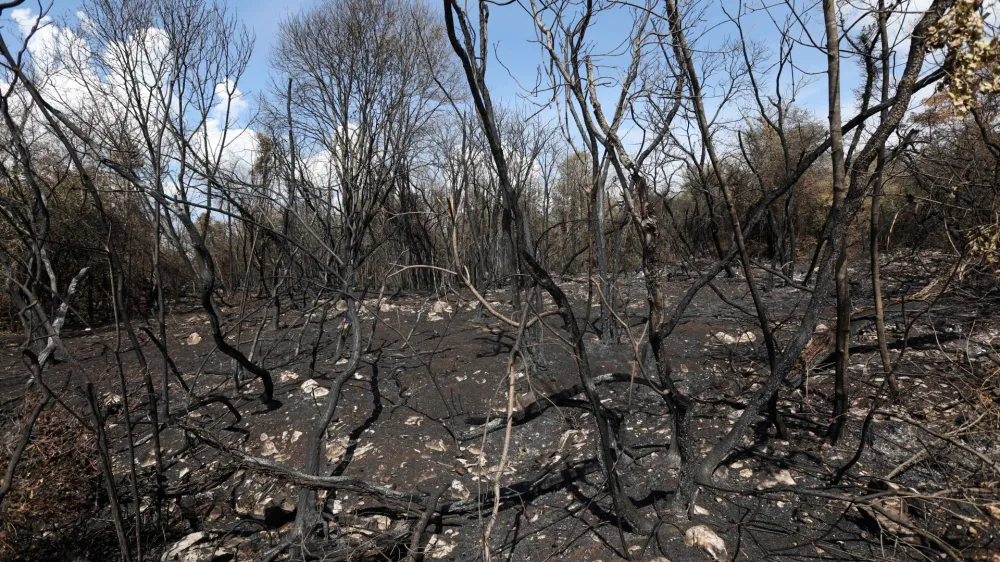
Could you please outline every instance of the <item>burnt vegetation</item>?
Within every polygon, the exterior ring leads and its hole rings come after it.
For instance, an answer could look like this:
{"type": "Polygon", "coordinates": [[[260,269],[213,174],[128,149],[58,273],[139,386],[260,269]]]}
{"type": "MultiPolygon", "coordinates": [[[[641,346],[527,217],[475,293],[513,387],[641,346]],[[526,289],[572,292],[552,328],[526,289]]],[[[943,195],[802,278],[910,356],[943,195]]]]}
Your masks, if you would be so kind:
{"type": "Polygon", "coordinates": [[[207,0],[84,0],[73,22],[54,19],[54,7],[0,0],[0,557],[8,561],[474,560],[1000,560],[1000,132],[1000,51],[991,4],[970,0],[786,3],[523,1],[322,0],[281,22],[271,53],[268,88],[242,93],[256,40],[233,9],[207,0]],[[498,41],[524,40],[532,81],[515,82],[498,41]]]}

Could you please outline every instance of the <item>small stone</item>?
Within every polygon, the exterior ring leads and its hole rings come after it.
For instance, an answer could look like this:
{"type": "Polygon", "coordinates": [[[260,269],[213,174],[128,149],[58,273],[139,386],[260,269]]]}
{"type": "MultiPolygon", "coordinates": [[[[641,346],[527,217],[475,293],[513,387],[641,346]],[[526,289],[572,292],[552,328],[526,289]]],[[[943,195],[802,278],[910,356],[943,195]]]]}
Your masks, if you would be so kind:
{"type": "Polygon", "coordinates": [[[688,529],[685,534],[685,544],[688,546],[697,546],[706,552],[714,561],[719,561],[728,554],[724,541],[709,527],[705,525],[698,525],[688,529]]]}
{"type": "Polygon", "coordinates": [[[269,440],[270,441],[265,441],[261,447],[261,456],[274,456],[278,454],[278,450],[275,445],[274,442],[269,440]]]}
{"type": "Polygon", "coordinates": [[[366,443],[366,444],[356,449],[353,455],[355,459],[359,459],[365,456],[369,452],[373,449],[374,445],[373,443],[366,443]]]}
{"type": "Polygon", "coordinates": [[[773,476],[774,480],[779,484],[790,487],[796,485],[796,482],[788,470],[781,470],[773,476]]]}
{"type": "Polygon", "coordinates": [[[321,386],[319,384],[315,379],[309,379],[302,383],[301,388],[306,395],[310,395],[314,398],[320,398],[329,394],[329,389],[321,386]]]}
{"type": "Polygon", "coordinates": [[[756,336],[752,332],[744,331],[737,336],[733,336],[724,332],[718,332],[713,335],[715,339],[726,345],[731,345],[743,343],[752,343],[756,341],[756,336]]]}
{"type": "Polygon", "coordinates": [[[179,541],[175,543],[162,554],[161,561],[165,562],[173,560],[180,560],[180,555],[200,541],[206,538],[206,533],[202,532],[196,532],[188,535],[179,541]]]}
{"type": "Polygon", "coordinates": [[[202,340],[202,338],[197,332],[193,332],[185,340],[187,345],[195,345],[199,344],[202,340]]]}
{"type": "Polygon", "coordinates": [[[464,500],[469,498],[471,494],[470,492],[462,482],[456,479],[451,482],[450,488],[452,495],[458,499],[464,500]]]}
{"type": "Polygon", "coordinates": [[[272,497],[265,497],[260,501],[255,504],[252,511],[252,515],[258,518],[264,518],[267,509],[273,505],[274,501],[272,497]]]}
{"type": "Polygon", "coordinates": [[[343,456],[346,451],[347,445],[349,438],[345,435],[343,438],[327,443],[326,456],[329,462],[334,463],[338,462],[343,456]]]}
{"type": "Polygon", "coordinates": [[[446,451],[446,447],[443,440],[439,439],[438,440],[425,443],[425,447],[433,451],[442,452],[446,451]]]}
{"type": "Polygon", "coordinates": [[[390,527],[391,523],[391,519],[387,516],[383,515],[375,515],[371,518],[375,524],[377,529],[381,531],[387,531],[390,527]]]}
{"type": "Polygon", "coordinates": [[[448,541],[439,535],[434,535],[429,539],[425,552],[426,556],[432,559],[444,559],[448,557],[455,548],[455,543],[448,541]]]}

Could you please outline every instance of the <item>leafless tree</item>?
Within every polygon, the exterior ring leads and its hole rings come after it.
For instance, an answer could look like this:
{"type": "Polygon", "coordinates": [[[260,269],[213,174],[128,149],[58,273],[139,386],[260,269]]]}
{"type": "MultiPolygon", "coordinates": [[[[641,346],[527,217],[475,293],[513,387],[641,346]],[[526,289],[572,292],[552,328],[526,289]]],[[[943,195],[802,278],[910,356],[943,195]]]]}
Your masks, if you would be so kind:
{"type": "MultiPolygon", "coordinates": [[[[745,496],[719,468],[754,445],[838,451],[833,460],[818,456],[817,486],[751,490],[762,503],[773,492],[860,505],[884,530],[902,529],[954,560],[969,553],[886,506],[909,495],[979,509],[1000,464],[978,438],[990,414],[995,352],[949,356],[930,317],[955,286],[987,314],[1000,270],[1000,83],[996,79],[1000,42],[979,1],[746,4],[663,1],[444,2],[439,9],[416,0],[326,0],[282,22],[271,57],[271,87],[252,100],[241,91],[255,39],[232,11],[210,0],[86,0],[76,28],[18,10],[19,37],[0,33],[0,326],[19,330],[17,366],[29,383],[4,391],[0,411],[18,413],[0,427],[9,455],[0,485],[0,513],[20,491],[19,469],[38,456],[32,446],[57,410],[86,434],[90,469],[122,560],[159,557],[177,500],[195,487],[172,470],[184,454],[210,455],[221,481],[242,470],[284,481],[294,500],[294,523],[260,557],[420,559],[431,547],[424,535],[479,511],[474,550],[493,560],[506,510],[597,472],[580,490],[605,506],[621,545],[605,545],[629,559],[637,541],[691,526],[702,491],[745,496]],[[480,456],[478,494],[447,483],[470,466],[440,469],[434,492],[378,474],[344,474],[355,448],[382,413],[383,401],[421,415],[407,427],[432,419],[456,446],[504,429],[496,471],[480,456]],[[907,413],[911,336],[922,324],[962,381],[957,430],[907,413]],[[470,415],[463,392],[487,384],[487,377],[443,388],[443,340],[462,332],[485,333],[496,353],[511,341],[504,372],[488,374],[507,391],[502,417],[470,415]],[[523,22],[536,52],[537,83],[521,89],[518,104],[493,96],[496,9],[523,22]],[[562,424],[592,423],[594,453],[573,459],[560,454],[577,425],[515,485],[506,470],[519,462],[518,427],[558,408],[562,424]],[[931,438],[883,479],[856,470],[889,419],[931,438]],[[893,488],[892,479],[943,452],[958,454],[956,486],[928,493],[893,488]],[[298,458],[255,456],[243,440],[260,419],[307,437],[298,458]],[[378,532],[352,534],[337,527],[336,495],[345,491],[379,501],[378,532]],[[327,456],[356,393],[372,396],[372,409],[337,464],[327,456]],[[309,372],[313,418],[285,416],[284,392],[298,373],[309,372]],[[688,361],[685,323],[692,320],[728,355],[688,361]],[[213,337],[200,348],[197,332],[181,348],[175,310],[192,306],[213,337]],[[418,380],[444,412],[440,418],[418,411],[403,380],[418,380]],[[670,443],[636,442],[639,415],[658,418],[670,443]],[[817,380],[824,404],[808,396],[812,369],[833,359],[833,384],[817,380]],[[395,299],[419,303],[408,329],[390,322],[395,299]],[[399,396],[383,397],[378,374],[389,364],[399,396]],[[827,118],[812,115],[808,87],[825,93],[827,118]],[[260,380],[262,409],[244,389],[246,372],[260,380]],[[874,324],[873,346],[857,348],[858,325],[874,324]],[[814,443],[790,418],[824,428],[814,443]],[[647,474],[648,501],[638,501],[638,466],[647,474]],[[897,271],[924,261],[935,261],[935,273],[897,271]],[[740,327],[739,338],[708,330],[717,323],[740,327]],[[773,45],[754,35],[758,25],[770,25],[773,45]],[[835,306],[836,330],[818,328],[835,306]],[[417,335],[436,341],[431,352],[418,347],[417,335]],[[645,449],[665,454],[647,466],[645,449]],[[629,368],[597,373],[609,361],[629,368]],[[848,267],[866,257],[864,275],[848,267]],[[936,84],[949,91],[920,98],[936,84]],[[52,30],[54,48],[39,47],[52,30]]],[[[515,548],[519,522],[514,522],[499,548],[515,548]]],[[[471,409],[495,410],[482,392],[471,409]]],[[[989,513],[960,518],[982,526],[989,513]]],[[[22,4],[0,1],[0,16],[22,4]]]]}

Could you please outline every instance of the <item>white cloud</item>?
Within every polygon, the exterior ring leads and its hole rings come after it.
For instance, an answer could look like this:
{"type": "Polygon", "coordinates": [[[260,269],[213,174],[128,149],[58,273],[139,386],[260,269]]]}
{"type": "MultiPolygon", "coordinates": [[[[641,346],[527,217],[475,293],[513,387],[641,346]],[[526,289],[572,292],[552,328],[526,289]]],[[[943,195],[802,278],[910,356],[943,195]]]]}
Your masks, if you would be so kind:
{"type": "MultiPolygon", "coordinates": [[[[208,161],[217,161],[227,171],[248,174],[256,145],[256,133],[246,123],[250,105],[229,76],[217,84],[207,84],[208,92],[193,92],[191,83],[185,84],[190,96],[204,96],[211,105],[206,116],[199,112],[199,103],[182,104],[175,86],[170,84],[175,72],[170,54],[170,37],[162,29],[150,28],[121,42],[103,41],[93,33],[94,25],[83,13],[77,13],[79,34],[67,26],[60,26],[47,16],[40,19],[27,7],[10,13],[26,43],[33,73],[42,95],[54,106],[75,116],[82,124],[95,126],[96,133],[131,134],[138,139],[140,119],[156,125],[168,119],[184,126],[196,149],[208,161]]],[[[176,143],[168,144],[165,155],[177,154],[176,143]]],[[[33,115],[33,125],[42,129],[40,115],[33,115]]]]}
{"type": "Polygon", "coordinates": [[[220,127],[229,127],[237,122],[242,114],[247,111],[249,104],[243,99],[243,95],[232,80],[227,78],[215,86],[215,91],[218,101],[210,113],[210,120],[220,127]]]}

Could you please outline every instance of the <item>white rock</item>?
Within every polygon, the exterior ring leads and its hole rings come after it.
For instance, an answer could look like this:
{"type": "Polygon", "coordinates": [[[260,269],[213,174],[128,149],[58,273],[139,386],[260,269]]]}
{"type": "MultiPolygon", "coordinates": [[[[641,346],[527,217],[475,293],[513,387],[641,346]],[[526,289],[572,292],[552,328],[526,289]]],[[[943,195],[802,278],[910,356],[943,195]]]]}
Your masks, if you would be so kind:
{"type": "Polygon", "coordinates": [[[274,500],[271,496],[267,496],[262,499],[255,504],[251,513],[258,518],[263,518],[265,515],[265,510],[270,507],[274,506],[274,500]]]}
{"type": "Polygon", "coordinates": [[[186,536],[166,550],[161,557],[161,561],[164,562],[172,560],[179,560],[180,555],[192,546],[205,538],[206,534],[203,532],[195,532],[186,536]]]}
{"type": "Polygon", "coordinates": [[[698,525],[688,529],[685,534],[685,544],[689,546],[696,546],[702,549],[715,561],[719,561],[728,555],[725,543],[711,528],[705,525],[698,525]]]}
{"type": "Polygon", "coordinates": [[[373,443],[366,443],[366,444],[356,449],[353,455],[354,459],[359,459],[365,456],[369,452],[373,449],[374,445],[373,443]]]}
{"type": "Polygon", "coordinates": [[[450,542],[439,535],[432,536],[428,542],[427,548],[425,551],[426,556],[432,559],[443,559],[449,556],[455,548],[455,543],[450,542]]]}
{"type": "Polygon", "coordinates": [[[454,496],[460,499],[468,499],[471,495],[469,490],[466,487],[461,481],[456,479],[451,482],[450,489],[454,496]]]}
{"type": "Polygon", "coordinates": [[[267,440],[269,441],[265,441],[261,447],[261,456],[274,456],[278,454],[278,450],[275,445],[273,441],[267,440]]]}
{"type": "Polygon", "coordinates": [[[186,339],[186,345],[196,345],[202,341],[202,337],[196,332],[192,332],[186,339]]]}
{"type": "Polygon", "coordinates": [[[737,336],[733,336],[724,332],[718,332],[713,335],[714,338],[724,344],[731,345],[742,343],[751,343],[756,341],[756,336],[751,332],[745,331],[737,336]]]}
{"type": "Polygon", "coordinates": [[[994,518],[1000,520],[1000,505],[987,505],[986,508],[987,512],[994,518]]]}
{"type": "Polygon", "coordinates": [[[292,381],[298,379],[298,374],[295,372],[290,370],[286,370],[281,372],[279,376],[281,382],[287,382],[292,381]]]}
{"type": "Polygon", "coordinates": [[[326,456],[329,462],[334,463],[338,462],[343,456],[346,451],[347,444],[349,439],[346,435],[340,439],[327,443],[326,452],[326,456]]]}
{"type": "Polygon", "coordinates": [[[781,470],[773,476],[774,480],[779,484],[786,486],[795,486],[796,482],[788,470],[781,470]]]}
{"type": "Polygon", "coordinates": [[[437,440],[425,443],[425,447],[433,451],[443,452],[446,451],[446,446],[441,438],[437,440]]]}
{"type": "Polygon", "coordinates": [[[179,562],[210,562],[216,559],[217,554],[221,555],[230,554],[209,544],[198,545],[189,549],[181,554],[179,558],[179,562]]]}
{"type": "Polygon", "coordinates": [[[302,383],[301,388],[306,394],[311,395],[315,398],[323,397],[329,394],[329,389],[321,386],[319,384],[315,379],[309,379],[302,383]]]}
{"type": "Polygon", "coordinates": [[[156,461],[155,453],[151,452],[143,459],[139,463],[140,467],[144,468],[148,468],[155,465],[156,461]]]}

